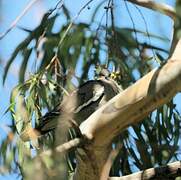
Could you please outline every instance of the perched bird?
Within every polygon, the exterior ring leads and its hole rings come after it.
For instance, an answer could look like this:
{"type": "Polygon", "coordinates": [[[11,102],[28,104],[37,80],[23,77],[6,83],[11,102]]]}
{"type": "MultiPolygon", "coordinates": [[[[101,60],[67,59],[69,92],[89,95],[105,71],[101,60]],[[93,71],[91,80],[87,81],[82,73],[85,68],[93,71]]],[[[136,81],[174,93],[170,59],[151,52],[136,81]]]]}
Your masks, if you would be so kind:
{"type": "Polygon", "coordinates": [[[40,120],[40,125],[37,127],[35,129],[38,135],[42,135],[47,133],[56,128],[58,123],[60,119],[63,119],[67,121],[69,120],[73,120],[79,125],[85,120],[94,112],[112,98],[121,91],[122,91],[122,88],[111,78],[111,74],[106,68],[100,70],[99,74],[96,80],[92,80],[88,81],[80,86],[77,90],[73,91],[69,96],[65,96],[62,101],[61,104],[56,107],[51,111],[45,114],[40,120]]]}

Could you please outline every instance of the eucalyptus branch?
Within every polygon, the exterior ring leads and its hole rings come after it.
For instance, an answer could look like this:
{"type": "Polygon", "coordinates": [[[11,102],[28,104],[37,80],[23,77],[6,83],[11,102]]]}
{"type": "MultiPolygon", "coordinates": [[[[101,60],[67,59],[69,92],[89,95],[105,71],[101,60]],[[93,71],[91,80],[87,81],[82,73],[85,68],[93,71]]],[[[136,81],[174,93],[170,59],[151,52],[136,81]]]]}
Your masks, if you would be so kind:
{"type": "MultiPolygon", "coordinates": [[[[10,26],[4,33],[0,34],[0,40],[4,38],[13,28],[17,26],[17,24],[20,20],[31,8],[38,0],[33,0],[31,1],[30,1],[24,9],[20,14],[20,15],[16,17],[16,19],[12,22],[10,26]]],[[[49,15],[51,15],[55,10],[59,9],[63,6],[63,2],[62,1],[64,0],[59,0],[53,9],[49,11],[49,15]],[[60,2],[61,4],[59,8],[59,6],[60,2]]]]}
{"type": "Polygon", "coordinates": [[[159,13],[165,14],[174,20],[175,20],[176,16],[176,12],[175,12],[174,8],[166,4],[162,3],[158,3],[152,0],[126,0],[128,1],[135,4],[148,8],[154,10],[161,12],[159,13]]]}
{"type": "Polygon", "coordinates": [[[102,144],[108,144],[113,138],[119,134],[129,126],[139,122],[143,120],[149,113],[162,105],[167,102],[177,94],[181,89],[181,84],[180,86],[181,78],[181,61],[180,57],[181,39],[180,39],[171,58],[167,63],[158,69],[153,70],[139,80],[134,84],[118,94],[95,112],[86,120],[80,125],[80,129],[83,135],[87,136],[90,139],[94,139],[95,145],[102,144]]]}
{"type": "Polygon", "coordinates": [[[10,26],[4,33],[0,34],[0,40],[4,38],[15,26],[16,28],[16,26],[19,21],[30,9],[38,0],[32,0],[32,2],[31,0],[20,14],[21,15],[17,16],[17,18],[12,22],[10,26]]]}
{"type": "MultiPolygon", "coordinates": [[[[80,125],[80,129],[82,134],[90,140],[92,140],[92,142],[87,149],[86,153],[88,154],[84,155],[85,161],[82,160],[82,154],[78,154],[77,157],[78,165],[76,169],[75,178],[80,179],[86,176],[88,180],[94,179],[98,180],[103,172],[103,168],[110,153],[110,143],[113,139],[115,137],[125,130],[129,126],[140,122],[151,112],[169,101],[179,92],[181,91],[181,60],[179,56],[178,59],[169,59],[167,63],[158,69],[154,69],[149,73],[139,80],[134,84],[118,94],[96,111],[87,119],[80,125]]],[[[181,44],[177,44],[177,47],[174,52],[172,57],[176,57],[180,50],[179,45],[181,44]]],[[[130,179],[129,177],[124,179],[130,179]]],[[[113,180],[114,178],[110,179],[113,180]]]]}
{"type": "Polygon", "coordinates": [[[143,171],[138,172],[133,174],[121,177],[111,177],[107,180],[143,180],[160,179],[173,179],[179,176],[181,176],[181,161],[179,161],[172,163],[168,164],[165,166],[163,166],[155,168],[150,168],[143,171]]]}

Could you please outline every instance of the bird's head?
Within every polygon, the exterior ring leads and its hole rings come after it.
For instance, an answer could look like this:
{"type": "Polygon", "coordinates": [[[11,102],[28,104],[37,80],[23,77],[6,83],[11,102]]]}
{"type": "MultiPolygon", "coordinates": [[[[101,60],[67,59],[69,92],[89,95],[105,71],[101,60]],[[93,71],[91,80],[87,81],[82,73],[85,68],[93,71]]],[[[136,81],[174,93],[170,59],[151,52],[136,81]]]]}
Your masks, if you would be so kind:
{"type": "Polygon", "coordinates": [[[103,77],[107,78],[110,77],[111,73],[110,72],[105,65],[97,65],[95,68],[95,79],[99,79],[99,78],[103,77]]]}
{"type": "Polygon", "coordinates": [[[121,73],[119,71],[115,71],[111,72],[107,69],[107,67],[103,65],[98,65],[100,66],[96,66],[95,69],[95,79],[99,79],[103,77],[104,78],[108,79],[109,78],[116,81],[120,79],[121,77],[121,73]]]}

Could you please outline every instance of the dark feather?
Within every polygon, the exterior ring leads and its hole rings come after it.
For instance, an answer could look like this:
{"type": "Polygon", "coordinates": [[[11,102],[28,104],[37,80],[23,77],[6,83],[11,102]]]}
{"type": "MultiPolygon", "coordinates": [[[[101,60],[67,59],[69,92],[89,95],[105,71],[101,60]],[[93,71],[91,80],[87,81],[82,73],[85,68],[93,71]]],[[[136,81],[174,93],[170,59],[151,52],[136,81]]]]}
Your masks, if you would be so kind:
{"type": "Polygon", "coordinates": [[[65,96],[63,99],[62,103],[55,108],[51,111],[47,113],[41,118],[39,127],[35,128],[42,133],[40,134],[44,134],[56,128],[58,123],[64,122],[65,123],[69,121],[69,120],[73,120],[79,125],[91,115],[91,114],[117,94],[121,91],[120,87],[111,79],[106,77],[102,77],[98,80],[94,80],[88,81],[80,86],[79,88],[71,93],[70,96],[65,96]]]}

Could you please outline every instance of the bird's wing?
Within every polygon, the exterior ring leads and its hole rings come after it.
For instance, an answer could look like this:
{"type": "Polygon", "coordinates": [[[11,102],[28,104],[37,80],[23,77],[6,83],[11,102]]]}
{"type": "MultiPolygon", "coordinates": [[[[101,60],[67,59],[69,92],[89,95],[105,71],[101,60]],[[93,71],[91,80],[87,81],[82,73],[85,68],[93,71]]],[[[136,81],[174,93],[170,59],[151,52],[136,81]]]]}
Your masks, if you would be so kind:
{"type": "Polygon", "coordinates": [[[51,111],[47,112],[44,116],[40,118],[40,123],[38,127],[36,129],[42,133],[40,134],[44,134],[56,128],[57,127],[58,119],[59,115],[60,117],[60,109],[54,109],[51,111]]]}
{"type": "Polygon", "coordinates": [[[82,109],[89,106],[91,104],[99,100],[104,94],[104,86],[101,81],[97,80],[92,80],[85,83],[81,86],[79,88],[75,93],[74,96],[77,100],[76,106],[75,107],[74,112],[77,113],[82,109]]]}
{"type": "Polygon", "coordinates": [[[64,113],[68,114],[69,113],[71,117],[71,113],[77,113],[81,111],[82,109],[87,107],[93,103],[97,101],[104,95],[104,87],[101,81],[97,80],[92,80],[90,81],[89,81],[80,86],[77,90],[73,91],[70,96],[65,96],[62,103],[61,104],[56,106],[53,110],[48,112],[41,118],[41,122],[37,129],[38,130],[43,134],[44,134],[56,128],[57,126],[58,120],[60,115],[64,113]]]}

